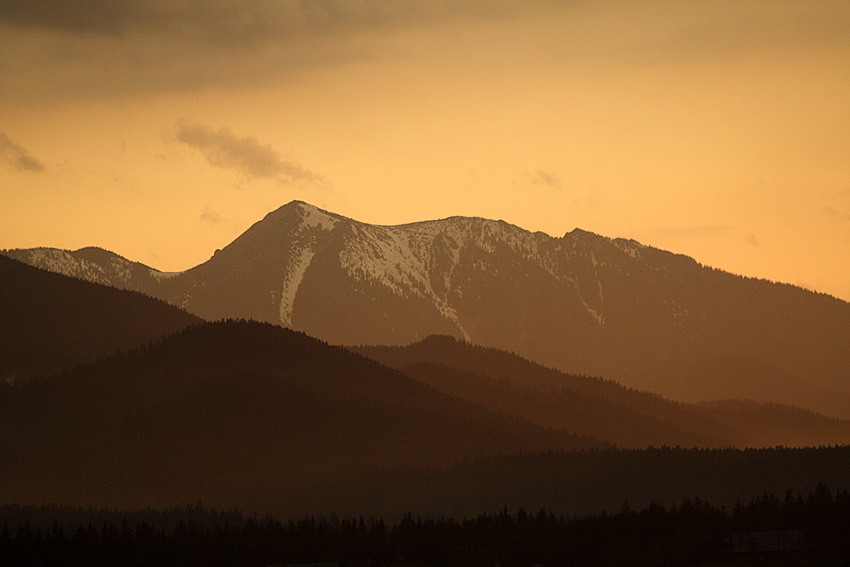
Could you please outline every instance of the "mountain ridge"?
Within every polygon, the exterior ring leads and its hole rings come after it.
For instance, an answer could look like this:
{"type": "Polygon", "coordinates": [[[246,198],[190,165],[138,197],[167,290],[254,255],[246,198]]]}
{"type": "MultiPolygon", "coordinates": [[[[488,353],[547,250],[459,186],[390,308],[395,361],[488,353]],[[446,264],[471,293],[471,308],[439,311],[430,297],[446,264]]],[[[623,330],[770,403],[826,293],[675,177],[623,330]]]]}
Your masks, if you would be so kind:
{"type": "Polygon", "coordinates": [[[480,347],[449,337],[432,336],[408,346],[350,347],[356,352],[399,370],[443,392],[509,415],[515,415],[541,425],[588,435],[627,448],[644,448],[648,446],[757,447],[847,444],[850,440],[850,420],[836,420],[792,406],[741,400],[722,400],[692,404],[672,401],[654,393],[624,387],[616,382],[596,377],[569,375],[497,349],[480,347]]]}
{"type": "MultiPolygon", "coordinates": [[[[703,266],[691,258],[642,245],[634,240],[614,239],[575,229],[558,238],[481,217],[456,217],[390,226],[370,225],[295,200],[269,213],[205,262],[183,272],[166,275],[137,266],[138,277],[119,279],[128,272],[117,270],[111,285],[130,287],[172,303],[208,320],[245,317],[287,326],[335,344],[409,344],[432,334],[443,334],[510,351],[566,372],[610,377],[622,383],[684,401],[743,397],[765,402],[791,403],[836,417],[850,416],[850,303],[785,284],[741,277],[703,266]]],[[[36,265],[45,254],[20,250],[4,252],[36,265]]]]}

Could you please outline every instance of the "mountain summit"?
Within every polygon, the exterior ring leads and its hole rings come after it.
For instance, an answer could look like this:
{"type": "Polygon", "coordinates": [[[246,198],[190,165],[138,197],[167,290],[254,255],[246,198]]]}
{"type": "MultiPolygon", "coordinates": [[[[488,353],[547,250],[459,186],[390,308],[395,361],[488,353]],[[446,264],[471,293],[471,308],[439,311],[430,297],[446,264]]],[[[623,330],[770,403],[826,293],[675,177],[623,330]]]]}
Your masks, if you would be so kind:
{"type": "Polygon", "coordinates": [[[42,267],[134,289],[171,302],[206,319],[247,318],[284,325],[336,344],[407,344],[437,333],[503,349],[568,372],[600,375],[682,400],[741,398],[792,403],[837,416],[850,417],[850,303],[788,285],[744,278],[700,265],[690,258],[648,247],[631,240],[608,238],[577,229],[559,238],[531,232],[502,221],[459,217],[394,226],[369,225],[296,200],[269,214],[203,264],[178,274],[165,274],[106,253],[41,249],[7,251],[8,255],[42,267]]]}

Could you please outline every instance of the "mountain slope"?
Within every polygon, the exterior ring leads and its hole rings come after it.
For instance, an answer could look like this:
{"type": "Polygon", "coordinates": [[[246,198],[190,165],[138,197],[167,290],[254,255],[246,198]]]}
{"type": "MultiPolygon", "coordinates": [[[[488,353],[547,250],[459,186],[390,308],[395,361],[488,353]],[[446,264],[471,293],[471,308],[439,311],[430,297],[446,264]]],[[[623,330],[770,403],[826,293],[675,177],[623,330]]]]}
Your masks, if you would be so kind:
{"type": "MultiPolygon", "coordinates": [[[[629,240],[606,238],[576,229],[560,238],[529,232],[501,221],[459,217],[395,226],[371,226],[295,201],[271,213],[205,263],[167,278],[157,272],[122,285],[145,285],[144,291],[206,318],[247,317],[291,327],[336,344],[409,344],[432,334],[446,334],[506,350],[568,372],[612,377],[624,384],[682,400],[741,398],[796,404],[835,416],[850,417],[850,303],[790,286],[740,277],[699,265],[693,259],[648,247],[629,240]]],[[[8,251],[27,262],[38,263],[45,252],[8,251]]]]}
{"type": "Polygon", "coordinates": [[[498,349],[478,347],[449,337],[434,336],[405,347],[357,347],[352,350],[395,368],[443,392],[509,415],[515,415],[545,426],[569,430],[631,448],[658,446],[745,447],[850,444],[850,421],[833,419],[794,407],[741,401],[721,401],[696,405],[673,402],[657,395],[626,388],[610,380],[560,373],[498,349]]]}
{"type": "Polygon", "coordinates": [[[166,279],[176,274],[160,272],[142,264],[128,260],[116,254],[98,247],[88,247],[73,251],[42,247],[33,249],[4,250],[2,254],[47,271],[99,284],[145,293],[149,295],[160,279],[166,279]]]}
{"type": "Polygon", "coordinates": [[[473,458],[521,452],[603,447],[599,442],[502,416],[441,393],[402,374],[339,347],[333,347],[299,333],[266,324],[230,321],[191,327],[152,346],[99,361],[68,374],[0,388],[0,446],[0,501],[36,502],[51,501],[103,506],[173,506],[200,500],[222,506],[258,507],[282,506],[290,492],[307,491],[316,483],[352,482],[369,475],[414,468],[432,470],[473,458]]]}
{"type": "Polygon", "coordinates": [[[191,325],[199,323],[200,319],[163,302],[140,294],[88,282],[35,268],[0,254],[0,378],[11,380],[53,373],[153,341],[191,325]]]}

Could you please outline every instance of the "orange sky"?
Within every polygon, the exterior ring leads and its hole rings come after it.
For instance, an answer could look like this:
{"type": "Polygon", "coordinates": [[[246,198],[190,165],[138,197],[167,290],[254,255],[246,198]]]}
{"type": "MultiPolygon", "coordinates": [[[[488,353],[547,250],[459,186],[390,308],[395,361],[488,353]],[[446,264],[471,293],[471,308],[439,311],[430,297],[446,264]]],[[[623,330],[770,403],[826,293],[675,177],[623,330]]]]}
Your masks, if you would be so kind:
{"type": "Polygon", "coordinates": [[[0,248],[49,246],[71,249],[95,244],[162,270],[182,270],[200,263],[270,211],[296,198],[362,221],[387,225],[461,214],[496,218],[558,237],[576,227],[613,237],[629,237],[737,273],[792,283],[850,299],[850,2],[828,2],[434,1],[246,0],[235,2],[89,0],[58,8],[52,0],[5,0],[0,13],[0,248]]]}

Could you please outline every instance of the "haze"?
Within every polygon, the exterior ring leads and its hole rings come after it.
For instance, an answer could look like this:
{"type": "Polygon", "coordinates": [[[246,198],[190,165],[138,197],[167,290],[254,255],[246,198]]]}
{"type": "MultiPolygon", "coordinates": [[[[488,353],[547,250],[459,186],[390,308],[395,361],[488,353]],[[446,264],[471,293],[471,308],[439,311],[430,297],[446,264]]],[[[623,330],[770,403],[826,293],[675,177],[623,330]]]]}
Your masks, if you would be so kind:
{"type": "Polygon", "coordinates": [[[0,12],[0,248],[100,246],[162,270],[183,270],[202,262],[270,211],[296,198],[369,223],[395,224],[454,215],[483,216],[560,236],[576,227],[608,236],[633,238],[735,273],[793,283],[850,300],[850,4],[843,2],[494,2],[255,0],[228,3],[89,0],[62,8],[44,0],[6,0],[0,12]]]}

